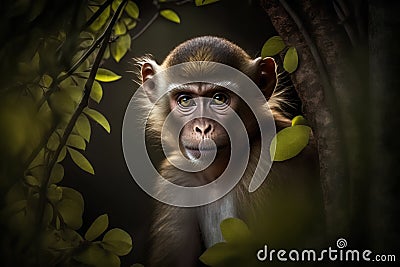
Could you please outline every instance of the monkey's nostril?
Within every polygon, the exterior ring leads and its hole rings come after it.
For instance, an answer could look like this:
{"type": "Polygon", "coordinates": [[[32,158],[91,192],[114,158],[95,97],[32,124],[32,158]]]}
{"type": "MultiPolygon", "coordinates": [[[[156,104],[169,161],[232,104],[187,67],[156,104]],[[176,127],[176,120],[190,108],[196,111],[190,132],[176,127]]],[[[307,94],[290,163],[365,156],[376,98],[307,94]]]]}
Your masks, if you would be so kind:
{"type": "Polygon", "coordinates": [[[210,124],[209,124],[205,127],[204,132],[204,134],[206,134],[210,132],[212,128],[210,124]]]}
{"type": "Polygon", "coordinates": [[[200,129],[197,125],[195,128],[195,131],[201,134],[202,133],[203,133],[202,129],[200,129]]]}
{"type": "Polygon", "coordinates": [[[203,135],[207,134],[211,132],[212,128],[211,124],[207,124],[207,125],[202,126],[204,127],[199,126],[195,126],[194,130],[198,133],[203,135]]]}

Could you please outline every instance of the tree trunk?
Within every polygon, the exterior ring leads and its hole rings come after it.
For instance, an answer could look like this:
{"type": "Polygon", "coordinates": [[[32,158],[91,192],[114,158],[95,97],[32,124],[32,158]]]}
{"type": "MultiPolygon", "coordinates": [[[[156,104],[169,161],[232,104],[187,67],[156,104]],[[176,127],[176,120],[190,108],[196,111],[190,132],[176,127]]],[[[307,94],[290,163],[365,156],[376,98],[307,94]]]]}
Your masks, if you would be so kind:
{"type": "Polygon", "coordinates": [[[360,79],[360,73],[363,68],[367,70],[367,57],[358,56],[365,50],[360,49],[358,54],[351,47],[350,39],[356,45],[360,44],[359,36],[348,36],[349,32],[352,34],[357,31],[350,27],[344,28],[346,21],[340,24],[332,3],[324,1],[301,1],[263,0],[262,5],[269,16],[276,30],[288,46],[295,46],[299,55],[299,67],[291,76],[295,87],[302,102],[305,115],[312,127],[317,141],[320,163],[321,182],[324,195],[324,200],[328,233],[331,238],[346,236],[351,229],[356,235],[356,239],[361,241],[364,230],[358,223],[367,217],[365,204],[368,182],[365,175],[368,171],[368,154],[364,153],[365,139],[362,135],[366,126],[362,106],[368,103],[367,85],[363,85],[360,79]],[[363,59],[363,64],[358,61],[353,63],[354,59],[363,59]],[[358,69],[354,66],[358,63],[363,66],[358,69]],[[364,184],[359,186],[360,179],[364,179],[364,184]]]}

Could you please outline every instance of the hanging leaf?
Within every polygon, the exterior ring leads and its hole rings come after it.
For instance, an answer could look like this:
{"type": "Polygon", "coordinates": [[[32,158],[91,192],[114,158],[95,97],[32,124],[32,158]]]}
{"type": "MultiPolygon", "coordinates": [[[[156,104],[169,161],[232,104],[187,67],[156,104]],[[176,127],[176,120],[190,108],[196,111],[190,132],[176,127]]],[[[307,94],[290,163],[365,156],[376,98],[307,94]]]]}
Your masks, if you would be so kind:
{"type": "Polygon", "coordinates": [[[90,94],[90,96],[95,102],[100,103],[101,100],[103,95],[103,91],[101,86],[99,82],[95,81],[94,81],[90,94]]]}
{"type": "Polygon", "coordinates": [[[124,35],[127,31],[126,25],[122,22],[124,21],[119,21],[115,24],[114,29],[114,34],[117,36],[124,35]]]}
{"type": "Polygon", "coordinates": [[[26,183],[31,186],[40,186],[40,184],[37,178],[33,176],[29,175],[28,175],[24,177],[25,183],[26,183]]]}
{"type": "Polygon", "coordinates": [[[131,44],[131,38],[129,34],[124,34],[126,35],[119,36],[117,40],[110,45],[111,53],[116,62],[119,62],[122,57],[127,53],[130,48],[131,44]]]}
{"type": "Polygon", "coordinates": [[[75,128],[78,134],[81,136],[88,142],[90,141],[91,129],[90,123],[86,115],[82,114],[78,117],[76,124],[75,123],[75,128]]]}
{"type": "Polygon", "coordinates": [[[292,120],[292,126],[299,125],[308,125],[307,121],[303,116],[299,115],[295,117],[292,120]]]}
{"type": "Polygon", "coordinates": [[[128,30],[130,30],[136,27],[136,23],[137,24],[135,20],[131,18],[127,17],[125,18],[122,19],[122,20],[128,30]]]}
{"type": "Polygon", "coordinates": [[[58,132],[53,132],[49,138],[47,142],[46,148],[52,151],[55,151],[58,147],[60,138],[58,134],[56,133],[58,132]]]}
{"type": "Polygon", "coordinates": [[[50,176],[50,180],[49,182],[53,184],[58,183],[63,179],[64,175],[64,169],[62,165],[60,164],[55,164],[51,172],[50,176]]]}
{"type": "Polygon", "coordinates": [[[110,132],[110,125],[106,118],[99,112],[93,109],[91,109],[87,107],[86,106],[83,112],[90,117],[95,121],[101,125],[109,134],[110,132]]]}
{"type": "Polygon", "coordinates": [[[81,136],[72,134],[68,137],[67,143],[66,143],[68,146],[83,150],[85,150],[86,146],[85,140],[81,136]]]}
{"type": "Polygon", "coordinates": [[[74,257],[74,261],[75,260],[82,263],[86,266],[107,267],[120,267],[120,261],[119,257],[107,251],[97,244],[90,244],[90,245],[76,255],[74,257]]]}
{"type": "Polygon", "coordinates": [[[66,155],[66,147],[64,146],[61,150],[61,151],[57,159],[57,163],[61,162],[65,157],[66,155]]]}
{"type": "Polygon", "coordinates": [[[223,220],[220,225],[222,235],[227,242],[239,243],[240,244],[244,240],[248,240],[250,235],[250,232],[248,227],[242,220],[235,218],[230,218],[223,220]]]}
{"type": "Polygon", "coordinates": [[[58,91],[50,95],[49,102],[50,107],[56,114],[63,115],[70,114],[74,111],[75,107],[75,104],[66,91],[58,91]]]}
{"type": "Polygon", "coordinates": [[[108,227],[109,224],[108,215],[106,214],[99,216],[92,224],[87,231],[85,235],[85,239],[89,241],[92,241],[99,237],[108,227]]]}
{"type": "Polygon", "coordinates": [[[81,193],[74,189],[67,187],[62,187],[63,193],[63,199],[67,199],[75,202],[78,204],[79,210],[81,210],[83,213],[84,204],[84,200],[81,193]]]}
{"type": "Polygon", "coordinates": [[[103,59],[108,59],[110,57],[111,53],[110,52],[110,47],[109,49],[110,45],[108,45],[105,50],[103,57],[103,59]]]}
{"type": "Polygon", "coordinates": [[[121,4],[122,0],[114,0],[112,3],[111,7],[113,11],[116,11],[119,5],[121,4]]]}
{"type": "Polygon", "coordinates": [[[83,170],[89,173],[94,174],[94,170],[92,166],[88,160],[78,151],[68,147],[67,149],[71,157],[75,164],[83,170]]]}
{"type": "Polygon", "coordinates": [[[132,240],[129,234],[123,230],[118,228],[114,228],[109,231],[105,234],[103,239],[102,242],[102,246],[107,250],[119,256],[123,256],[127,254],[131,251],[132,247],[132,240]]]}
{"type": "Polygon", "coordinates": [[[110,14],[110,6],[108,6],[91,25],[90,28],[95,32],[99,31],[105,24],[109,18],[110,14]]]}
{"type": "Polygon", "coordinates": [[[65,224],[69,226],[71,229],[75,230],[79,229],[82,225],[83,221],[82,220],[83,209],[79,206],[79,203],[68,199],[63,199],[57,203],[56,207],[62,218],[65,224]]]}
{"type": "Polygon", "coordinates": [[[297,51],[295,47],[290,47],[286,53],[284,60],[283,66],[286,71],[290,73],[292,73],[297,69],[298,65],[298,56],[297,51]]]}
{"type": "Polygon", "coordinates": [[[61,200],[63,192],[62,188],[54,184],[52,184],[48,187],[47,192],[47,198],[53,203],[55,203],[61,200]]]}
{"type": "Polygon", "coordinates": [[[172,10],[166,9],[168,10],[164,10],[160,11],[160,15],[161,15],[168,20],[170,20],[171,21],[179,24],[180,23],[180,19],[178,15],[172,10]]]}
{"type": "Polygon", "coordinates": [[[285,45],[281,37],[279,36],[273,36],[267,40],[263,46],[261,53],[261,57],[263,58],[276,55],[277,54],[281,52],[285,47],[285,45]]]}
{"type": "Polygon", "coordinates": [[[200,261],[207,265],[212,266],[225,266],[227,265],[222,265],[226,262],[226,258],[232,257],[234,253],[227,243],[223,242],[216,244],[209,248],[199,257],[200,261]]]}
{"type": "Polygon", "coordinates": [[[128,2],[125,8],[125,12],[130,16],[135,19],[137,19],[139,16],[139,9],[137,5],[132,1],[128,1],[128,2]]]}
{"type": "Polygon", "coordinates": [[[109,70],[101,68],[99,68],[96,75],[95,79],[98,81],[103,82],[110,82],[118,80],[122,77],[109,70]]]}
{"type": "Polygon", "coordinates": [[[311,131],[310,127],[302,125],[296,125],[294,126],[285,128],[277,133],[273,139],[271,143],[270,150],[271,157],[275,161],[283,161],[294,157],[300,153],[308,144],[311,131]],[[275,147],[275,154],[273,153],[275,147]]]}
{"type": "Polygon", "coordinates": [[[196,7],[197,6],[201,6],[213,3],[220,1],[221,0],[195,0],[196,7]]]}

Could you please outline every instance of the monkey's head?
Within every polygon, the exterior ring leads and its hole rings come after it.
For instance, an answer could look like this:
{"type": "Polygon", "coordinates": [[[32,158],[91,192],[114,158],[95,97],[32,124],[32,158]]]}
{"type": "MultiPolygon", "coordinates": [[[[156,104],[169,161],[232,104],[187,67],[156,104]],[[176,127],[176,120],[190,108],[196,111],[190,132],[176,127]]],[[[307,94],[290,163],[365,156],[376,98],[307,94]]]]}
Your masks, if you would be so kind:
{"type": "MultiPolygon", "coordinates": [[[[166,93],[165,88],[157,88],[157,86],[143,86],[148,97],[154,104],[149,120],[149,129],[160,133],[167,116],[172,116],[172,120],[179,122],[185,121],[177,138],[176,148],[183,152],[189,159],[199,158],[201,153],[217,149],[217,155],[226,156],[230,146],[230,139],[224,127],[219,122],[229,124],[233,117],[232,113],[236,112],[244,123],[250,140],[257,134],[257,122],[250,109],[238,95],[220,85],[200,82],[193,82],[185,84],[181,84],[166,93]],[[187,120],[195,110],[201,115],[187,120]],[[213,114],[213,119],[208,116],[201,116],[202,113],[213,114]],[[156,102],[157,97],[160,93],[165,95],[156,102]],[[214,145],[210,145],[206,140],[212,140],[214,145]]],[[[222,63],[240,71],[249,77],[258,87],[262,94],[262,99],[253,99],[259,102],[260,108],[271,96],[277,83],[276,66],[275,61],[271,58],[259,58],[253,59],[242,49],[236,45],[222,38],[206,36],[192,39],[180,44],[171,52],[160,66],[150,58],[141,59],[139,63],[141,80],[144,85],[158,73],[170,67],[181,63],[202,61],[222,63]]],[[[185,69],[186,75],[195,72],[205,72],[212,73],[212,68],[199,68],[195,66],[185,69]]],[[[245,90],[248,88],[241,88],[238,90],[245,90]]]]}

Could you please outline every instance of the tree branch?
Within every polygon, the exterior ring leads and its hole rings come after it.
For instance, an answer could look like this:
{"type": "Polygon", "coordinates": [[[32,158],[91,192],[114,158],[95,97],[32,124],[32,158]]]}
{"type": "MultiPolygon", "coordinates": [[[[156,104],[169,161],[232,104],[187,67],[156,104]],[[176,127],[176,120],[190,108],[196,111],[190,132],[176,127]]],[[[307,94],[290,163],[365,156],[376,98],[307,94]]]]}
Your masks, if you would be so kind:
{"type": "Polygon", "coordinates": [[[53,168],[63,147],[65,146],[69,136],[71,133],[79,116],[80,116],[86,106],[88,105],[91,89],[93,85],[97,71],[99,67],[110,38],[112,31],[114,25],[120,13],[128,0],[124,0],[118,7],[104,33],[104,39],[94,62],[87,81],[85,87],[81,101],[76,109],[69,122],[65,129],[64,133],[60,141],[60,143],[53,155],[48,165],[45,176],[42,182],[40,192],[39,205],[39,209],[37,221],[37,226],[40,230],[42,226],[43,217],[46,201],[46,197],[47,189],[50,178],[51,171],[53,168]]]}
{"type": "Polygon", "coordinates": [[[159,10],[157,10],[157,11],[153,16],[141,30],[131,38],[132,41],[136,39],[142,35],[148,27],[150,27],[153,22],[158,18],[159,14],[159,10]]]}

